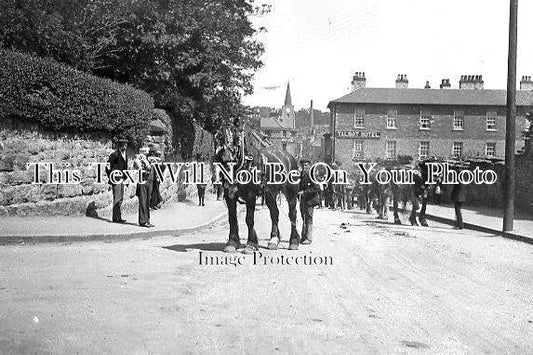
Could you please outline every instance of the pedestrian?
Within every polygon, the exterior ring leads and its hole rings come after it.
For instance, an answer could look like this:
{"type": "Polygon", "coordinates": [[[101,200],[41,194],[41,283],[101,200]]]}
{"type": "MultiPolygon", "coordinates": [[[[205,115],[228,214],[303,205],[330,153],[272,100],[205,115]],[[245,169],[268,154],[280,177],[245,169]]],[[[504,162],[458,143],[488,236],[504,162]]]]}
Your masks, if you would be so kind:
{"type": "Polygon", "coordinates": [[[439,205],[443,204],[442,203],[442,176],[439,176],[437,179],[434,192],[435,200],[435,202],[439,205]]]}
{"type": "Polygon", "coordinates": [[[300,199],[300,211],[302,219],[302,223],[301,244],[312,244],[314,206],[319,205],[319,198],[320,186],[316,183],[312,181],[309,171],[311,164],[310,160],[304,159],[299,162],[302,166],[300,181],[300,190],[298,194],[300,199]]]}
{"type": "Polygon", "coordinates": [[[121,217],[121,209],[124,193],[124,185],[123,181],[125,176],[122,172],[128,169],[128,165],[127,148],[128,140],[124,139],[119,139],[117,142],[117,148],[109,157],[108,162],[109,166],[106,170],[109,179],[109,183],[112,186],[113,198],[112,221],[116,223],[124,223],[127,221],[121,217]],[[116,171],[120,171],[121,173],[113,173],[116,171]],[[111,177],[113,174],[113,180],[111,177]]]}
{"type": "MultiPolygon", "coordinates": [[[[163,201],[160,190],[160,185],[162,181],[160,181],[159,177],[155,174],[152,185],[152,191],[150,201],[150,208],[156,210],[160,208],[163,201]]],[[[161,151],[157,150],[150,150],[149,157],[148,155],[148,160],[151,165],[155,169],[154,165],[162,163],[162,155],[161,151]]],[[[164,172],[164,166],[160,164],[161,172],[164,172]]]]}
{"type": "Polygon", "coordinates": [[[459,182],[460,183],[454,184],[451,196],[451,198],[454,203],[456,219],[455,228],[458,229],[463,229],[464,225],[462,215],[462,207],[466,199],[466,186],[459,182]]]}
{"type": "Polygon", "coordinates": [[[222,200],[223,196],[223,186],[221,183],[217,184],[215,184],[215,179],[216,181],[215,174],[213,173],[211,178],[213,187],[213,191],[217,198],[217,200],[222,200]]]}
{"type": "Polygon", "coordinates": [[[205,196],[206,184],[196,184],[198,192],[199,204],[199,206],[205,206],[205,196]]]}
{"type": "Polygon", "coordinates": [[[336,199],[335,204],[335,209],[340,208],[341,210],[345,210],[346,202],[346,196],[345,185],[343,184],[335,184],[334,187],[336,199]]]}
{"type": "Polygon", "coordinates": [[[138,211],[139,217],[139,226],[150,228],[155,226],[150,223],[150,210],[149,206],[150,202],[151,194],[155,172],[153,167],[147,159],[147,155],[149,151],[149,148],[143,147],[136,156],[133,165],[134,169],[139,170],[139,181],[137,185],[136,194],[139,200],[139,207],[138,211]]]}

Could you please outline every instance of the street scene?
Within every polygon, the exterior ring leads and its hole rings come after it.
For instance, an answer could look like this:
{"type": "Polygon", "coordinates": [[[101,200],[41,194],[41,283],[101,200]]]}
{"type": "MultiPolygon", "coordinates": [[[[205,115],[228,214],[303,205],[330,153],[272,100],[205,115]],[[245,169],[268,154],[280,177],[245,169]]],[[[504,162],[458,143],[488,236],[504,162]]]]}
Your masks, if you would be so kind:
{"type": "MultiPolygon", "coordinates": [[[[256,212],[261,255],[272,258],[302,256],[331,258],[332,265],[282,265],[280,260],[259,261],[255,265],[252,254],[240,265],[224,264],[222,250],[226,236],[226,222],[222,220],[202,230],[152,238],[126,241],[14,245],[1,247],[2,271],[1,348],[4,353],[296,353],[303,349],[311,353],[363,353],[528,353],[532,352],[533,310],[531,289],[533,261],[530,245],[480,232],[466,230],[455,232],[449,225],[432,222],[430,227],[395,226],[390,222],[381,222],[359,211],[336,211],[321,209],[316,211],[316,242],[297,251],[287,251],[288,240],[283,237],[279,251],[266,249],[269,230],[268,210],[263,206],[256,212]],[[200,254],[221,259],[219,265],[199,265],[200,254]]],[[[289,218],[282,212],[281,234],[289,234],[289,218]]]]}
{"type": "Polygon", "coordinates": [[[411,1],[379,0],[240,0],[0,0],[0,333],[0,354],[533,354],[533,52],[531,43],[533,3],[510,0],[490,3],[483,0],[411,1]]]}

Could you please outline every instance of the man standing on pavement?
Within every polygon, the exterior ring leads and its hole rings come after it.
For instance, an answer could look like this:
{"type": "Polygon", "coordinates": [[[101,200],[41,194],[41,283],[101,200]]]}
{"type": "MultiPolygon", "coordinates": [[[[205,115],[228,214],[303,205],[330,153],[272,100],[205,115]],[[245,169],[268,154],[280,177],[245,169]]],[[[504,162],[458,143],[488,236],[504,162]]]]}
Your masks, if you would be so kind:
{"type": "Polygon", "coordinates": [[[150,222],[150,209],[149,207],[154,177],[155,179],[155,172],[153,167],[148,160],[146,155],[148,154],[149,148],[140,148],[140,153],[136,156],[133,165],[134,169],[139,170],[139,182],[137,185],[136,194],[139,200],[139,207],[138,211],[139,215],[139,225],[143,227],[155,227],[150,222]]]}
{"type": "Polygon", "coordinates": [[[319,204],[319,200],[320,186],[312,181],[309,170],[311,165],[311,161],[303,158],[300,162],[302,169],[300,183],[300,190],[298,194],[300,199],[300,209],[302,220],[301,244],[311,244],[312,242],[313,221],[314,207],[319,204]]]}
{"type": "MultiPolygon", "coordinates": [[[[128,169],[128,161],[126,152],[128,140],[124,139],[119,139],[117,142],[117,150],[110,155],[108,160],[109,166],[107,170],[108,179],[114,171],[123,171],[128,169]]],[[[123,223],[127,220],[122,219],[121,210],[121,206],[123,201],[124,191],[124,185],[122,179],[125,177],[121,174],[114,174],[115,181],[120,183],[112,183],[111,179],[109,182],[112,186],[113,196],[113,204],[112,221],[116,223],[123,223]]]]}

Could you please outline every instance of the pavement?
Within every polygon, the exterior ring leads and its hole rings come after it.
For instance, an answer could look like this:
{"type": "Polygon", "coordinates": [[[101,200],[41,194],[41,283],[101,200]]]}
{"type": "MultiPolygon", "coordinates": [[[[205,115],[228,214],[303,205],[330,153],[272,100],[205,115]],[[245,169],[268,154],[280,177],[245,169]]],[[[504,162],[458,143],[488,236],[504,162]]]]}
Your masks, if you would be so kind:
{"type": "MultiPolygon", "coordinates": [[[[227,213],[224,201],[217,201],[213,194],[206,193],[206,205],[202,207],[192,200],[188,200],[151,212],[151,221],[156,227],[147,229],[138,225],[137,214],[123,216],[128,222],[124,224],[111,223],[111,215],[103,215],[96,218],[81,216],[25,217],[2,217],[0,232],[0,244],[6,244],[26,242],[65,242],[107,240],[125,240],[135,238],[148,238],[190,232],[204,228],[226,217],[227,213]]],[[[485,207],[467,207],[463,208],[463,217],[465,224],[465,228],[493,234],[533,244],[533,216],[522,213],[515,213],[514,230],[510,232],[502,232],[503,214],[502,210],[485,207]]],[[[439,205],[429,204],[427,208],[427,219],[443,223],[453,225],[455,221],[455,214],[453,205],[439,205]]]]}
{"type": "MultiPolygon", "coordinates": [[[[533,244],[533,215],[529,215],[515,211],[513,231],[503,232],[503,210],[486,207],[471,207],[467,206],[462,209],[463,220],[465,228],[483,232],[496,234],[504,237],[521,241],[531,244],[533,244]]],[[[455,211],[453,205],[444,205],[428,204],[426,212],[428,220],[433,220],[442,223],[455,225],[455,211]]]]}
{"type": "Polygon", "coordinates": [[[0,244],[52,242],[68,242],[106,240],[124,240],[136,238],[146,238],[190,232],[204,228],[228,215],[223,199],[217,201],[214,195],[206,193],[205,206],[201,207],[196,201],[187,200],[156,210],[151,210],[151,222],[156,227],[150,228],[138,226],[138,214],[122,215],[128,221],[122,224],[112,223],[110,215],[103,214],[97,217],[75,216],[25,217],[2,217],[0,232],[0,244]]]}

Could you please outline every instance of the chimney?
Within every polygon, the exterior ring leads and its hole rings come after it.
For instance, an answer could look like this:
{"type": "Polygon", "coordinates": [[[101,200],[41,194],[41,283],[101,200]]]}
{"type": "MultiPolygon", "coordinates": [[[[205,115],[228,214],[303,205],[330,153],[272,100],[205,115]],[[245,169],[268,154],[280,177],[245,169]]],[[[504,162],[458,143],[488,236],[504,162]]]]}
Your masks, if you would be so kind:
{"type": "Polygon", "coordinates": [[[407,75],[405,74],[398,74],[396,81],[396,88],[399,89],[407,89],[408,87],[408,82],[407,75]]]}
{"type": "Polygon", "coordinates": [[[429,83],[429,81],[426,81],[425,87],[423,88],[427,89],[431,89],[431,87],[429,83]]]}
{"type": "Polygon", "coordinates": [[[450,80],[448,79],[442,79],[442,81],[440,85],[440,89],[450,89],[451,87],[450,80]]]}
{"type": "Polygon", "coordinates": [[[354,91],[361,88],[365,88],[366,86],[366,82],[365,73],[363,72],[356,72],[352,79],[351,84],[352,91],[354,91]]]}
{"type": "Polygon", "coordinates": [[[533,90],[533,81],[531,80],[531,76],[522,76],[522,78],[520,82],[520,90],[533,90]]]}
{"type": "Polygon", "coordinates": [[[459,83],[459,88],[462,89],[475,89],[479,90],[483,89],[484,85],[484,82],[482,78],[482,75],[462,75],[460,80],[459,83]]]}

